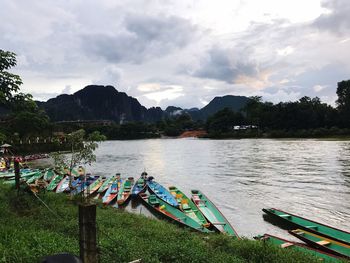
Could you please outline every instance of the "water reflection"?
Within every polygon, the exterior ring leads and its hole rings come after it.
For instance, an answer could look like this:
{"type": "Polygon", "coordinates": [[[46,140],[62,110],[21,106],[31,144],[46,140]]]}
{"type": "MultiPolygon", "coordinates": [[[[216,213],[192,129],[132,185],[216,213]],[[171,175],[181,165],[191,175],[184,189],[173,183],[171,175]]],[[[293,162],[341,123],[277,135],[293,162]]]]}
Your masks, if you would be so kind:
{"type": "MultiPolygon", "coordinates": [[[[350,141],[294,140],[262,140],[258,139],[242,140],[222,140],[172,139],[166,140],[156,139],[154,140],[120,141],[111,141],[102,143],[97,152],[97,162],[90,168],[95,174],[106,175],[111,175],[118,171],[122,173],[125,177],[130,176],[137,178],[144,169],[159,182],[167,186],[175,185],[187,193],[196,188],[202,190],[221,210],[241,235],[250,236],[267,232],[271,234],[286,236],[285,232],[263,220],[261,209],[265,207],[274,207],[282,209],[345,229],[350,230],[350,141]]],[[[138,213],[142,210],[147,211],[141,204],[131,204],[126,208],[138,213]]]]}

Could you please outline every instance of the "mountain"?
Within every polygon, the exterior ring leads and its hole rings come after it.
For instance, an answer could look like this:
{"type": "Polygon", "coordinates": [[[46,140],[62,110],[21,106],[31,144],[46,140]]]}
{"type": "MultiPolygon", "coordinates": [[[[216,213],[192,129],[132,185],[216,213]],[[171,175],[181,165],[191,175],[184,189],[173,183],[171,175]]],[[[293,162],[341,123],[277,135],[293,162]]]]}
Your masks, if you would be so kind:
{"type": "Polygon", "coordinates": [[[243,96],[225,95],[227,96],[220,97],[216,97],[211,101],[206,106],[201,109],[200,110],[200,118],[202,119],[206,119],[211,115],[215,114],[216,112],[225,108],[229,108],[236,112],[240,110],[248,103],[250,99],[247,97],[243,96]]]}
{"type": "Polygon", "coordinates": [[[113,86],[89,85],[82,89],[71,95],[64,94],[48,100],[47,102],[37,102],[38,106],[44,109],[52,121],[98,120],[111,120],[119,123],[131,121],[154,122],[158,121],[165,117],[173,117],[182,114],[187,113],[195,120],[206,120],[208,116],[212,115],[223,108],[228,107],[235,111],[239,111],[250,99],[243,96],[235,96],[229,95],[221,97],[216,97],[207,105],[201,109],[195,108],[187,109],[183,109],[179,107],[170,106],[164,111],[159,107],[153,107],[148,109],[140,104],[137,99],[130,96],[123,92],[118,92],[113,86]]]}
{"type": "Polygon", "coordinates": [[[162,118],[163,112],[160,107],[148,109],[140,104],[137,99],[129,96],[123,92],[119,92],[112,86],[89,85],[75,93],[71,95],[66,94],[57,96],[56,98],[50,99],[46,102],[37,102],[39,107],[41,107],[45,110],[52,121],[88,120],[112,120],[117,122],[132,121],[138,121],[153,122],[162,118]]]}

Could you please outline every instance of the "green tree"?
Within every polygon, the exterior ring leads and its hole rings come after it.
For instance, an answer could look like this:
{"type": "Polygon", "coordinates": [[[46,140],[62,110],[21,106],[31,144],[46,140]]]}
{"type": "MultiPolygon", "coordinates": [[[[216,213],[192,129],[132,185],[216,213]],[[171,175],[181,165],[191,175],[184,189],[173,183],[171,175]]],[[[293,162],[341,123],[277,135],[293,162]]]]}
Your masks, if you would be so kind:
{"type": "Polygon", "coordinates": [[[338,82],[337,91],[336,91],[338,98],[336,102],[337,104],[337,110],[339,111],[340,115],[340,122],[341,126],[350,127],[350,80],[344,80],[340,82],[338,82]]]}
{"type": "Polygon", "coordinates": [[[10,73],[8,70],[15,66],[16,66],[17,62],[16,58],[16,54],[12,52],[6,51],[0,49],[0,105],[8,106],[15,98],[18,94],[22,83],[20,76],[10,73]]]}

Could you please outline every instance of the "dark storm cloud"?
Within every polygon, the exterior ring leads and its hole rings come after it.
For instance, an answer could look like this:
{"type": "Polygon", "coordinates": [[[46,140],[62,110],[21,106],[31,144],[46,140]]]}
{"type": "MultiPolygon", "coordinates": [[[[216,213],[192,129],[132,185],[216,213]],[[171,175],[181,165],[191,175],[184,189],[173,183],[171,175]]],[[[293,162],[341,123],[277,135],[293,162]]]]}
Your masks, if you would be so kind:
{"type": "Polygon", "coordinates": [[[324,29],[334,33],[340,34],[344,34],[349,33],[350,29],[350,18],[349,20],[350,9],[349,0],[334,0],[332,1],[323,1],[322,4],[323,7],[329,10],[329,13],[323,14],[314,21],[314,25],[320,29],[324,29]]]}
{"type": "Polygon", "coordinates": [[[118,63],[140,63],[147,59],[162,56],[174,50],[179,49],[189,44],[198,34],[199,30],[187,20],[175,16],[165,17],[153,17],[136,14],[132,14],[125,17],[125,18],[118,33],[110,32],[111,33],[88,34],[83,35],[83,47],[88,51],[111,62],[118,63]]]}
{"type": "Polygon", "coordinates": [[[236,78],[241,75],[249,76],[253,76],[257,74],[256,64],[248,61],[242,61],[238,58],[237,60],[235,57],[235,53],[240,53],[234,49],[224,49],[217,46],[213,46],[208,52],[206,57],[201,60],[199,68],[193,73],[193,76],[201,78],[205,78],[219,80],[224,81],[228,83],[233,83],[236,78]]]}

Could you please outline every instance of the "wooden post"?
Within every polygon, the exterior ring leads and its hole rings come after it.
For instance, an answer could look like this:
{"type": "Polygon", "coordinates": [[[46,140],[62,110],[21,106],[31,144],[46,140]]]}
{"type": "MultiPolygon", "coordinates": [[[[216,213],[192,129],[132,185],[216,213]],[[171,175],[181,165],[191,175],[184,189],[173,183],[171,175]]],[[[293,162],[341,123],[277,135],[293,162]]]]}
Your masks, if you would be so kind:
{"type": "Polygon", "coordinates": [[[83,263],[97,263],[98,261],[97,245],[96,238],[96,204],[91,204],[83,203],[79,205],[79,222],[80,244],[80,257],[83,263]]]}
{"type": "Polygon", "coordinates": [[[14,159],[14,163],[15,179],[15,186],[17,190],[17,193],[19,193],[20,187],[20,173],[19,162],[17,158],[14,159]]]}

